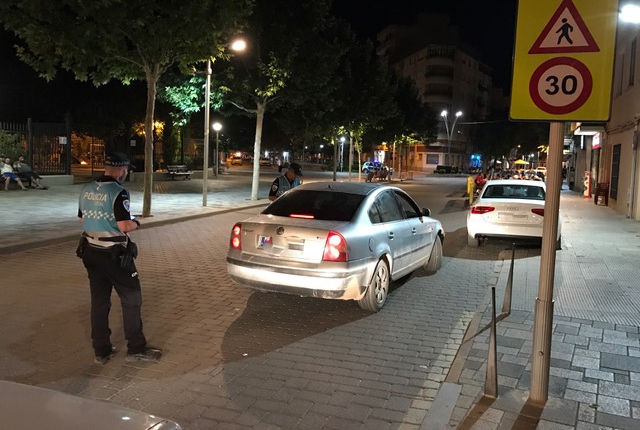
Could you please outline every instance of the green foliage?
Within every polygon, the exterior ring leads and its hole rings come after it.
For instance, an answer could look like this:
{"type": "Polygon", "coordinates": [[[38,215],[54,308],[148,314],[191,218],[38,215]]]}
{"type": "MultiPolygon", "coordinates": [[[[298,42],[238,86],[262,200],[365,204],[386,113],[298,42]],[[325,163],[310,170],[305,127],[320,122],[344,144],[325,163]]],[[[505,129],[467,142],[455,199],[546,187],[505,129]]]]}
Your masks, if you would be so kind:
{"type": "Polygon", "coordinates": [[[20,135],[11,133],[1,130],[0,131],[0,156],[4,158],[10,158],[12,162],[17,160],[19,156],[26,156],[26,152],[23,146],[22,141],[20,135]]]}

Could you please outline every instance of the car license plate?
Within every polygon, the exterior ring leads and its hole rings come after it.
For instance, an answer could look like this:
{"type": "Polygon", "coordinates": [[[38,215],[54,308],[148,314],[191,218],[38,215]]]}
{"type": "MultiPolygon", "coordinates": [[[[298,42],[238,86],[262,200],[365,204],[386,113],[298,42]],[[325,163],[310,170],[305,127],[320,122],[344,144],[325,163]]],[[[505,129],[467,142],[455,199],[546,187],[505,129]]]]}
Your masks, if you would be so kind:
{"type": "Polygon", "coordinates": [[[270,236],[261,236],[263,235],[259,236],[259,241],[258,248],[263,248],[267,245],[272,245],[272,237],[270,236]]]}

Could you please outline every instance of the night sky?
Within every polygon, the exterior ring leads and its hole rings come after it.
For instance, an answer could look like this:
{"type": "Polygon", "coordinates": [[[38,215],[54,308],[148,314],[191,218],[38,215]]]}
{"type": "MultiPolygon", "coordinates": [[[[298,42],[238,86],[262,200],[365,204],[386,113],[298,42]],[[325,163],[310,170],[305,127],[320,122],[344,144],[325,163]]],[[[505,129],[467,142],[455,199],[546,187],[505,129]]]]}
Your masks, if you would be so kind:
{"type": "MultiPolygon", "coordinates": [[[[474,0],[452,0],[437,2],[426,0],[335,0],[333,10],[335,14],[346,19],[360,37],[375,40],[376,34],[386,26],[394,23],[410,24],[418,12],[435,12],[448,14],[453,24],[460,27],[462,38],[482,52],[482,60],[493,69],[494,86],[509,89],[510,84],[517,0],[493,0],[489,2],[474,0]]],[[[93,106],[133,94],[144,93],[144,84],[136,84],[132,87],[124,88],[117,81],[96,90],[91,84],[76,82],[70,74],[62,72],[50,84],[40,77],[29,67],[15,57],[14,45],[16,39],[2,30],[0,37],[0,121],[24,122],[29,117],[39,122],[61,122],[65,112],[86,105],[93,106]]]]}

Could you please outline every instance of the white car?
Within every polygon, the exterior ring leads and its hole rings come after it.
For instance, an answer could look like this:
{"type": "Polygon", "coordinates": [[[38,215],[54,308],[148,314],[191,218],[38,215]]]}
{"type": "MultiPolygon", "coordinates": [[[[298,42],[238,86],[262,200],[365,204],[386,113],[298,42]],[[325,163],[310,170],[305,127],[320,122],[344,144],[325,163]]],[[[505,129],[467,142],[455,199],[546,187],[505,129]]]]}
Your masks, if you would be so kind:
{"type": "Polygon", "coordinates": [[[0,381],[0,428],[18,430],[36,429],[59,430],[81,429],[104,430],[182,430],[181,426],[175,422],[142,412],[133,410],[111,403],[79,397],[48,389],[7,381],[0,381]]]}
{"type": "MultiPolygon", "coordinates": [[[[542,239],[546,186],[543,181],[511,179],[504,180],[491,180],[487,182],[467,213],[467,223],[468,245],[476,248],[482,240],[490,237],[520,239],[542,239]]],[[[561,219],[558,217],[557,249],[561,249],[561,219]]]]}
{"type": "Polygon", "coordinates": [[[314,182],[296,187],[281,196],[259,214],[235,224],[231,232],[227,263],[228,273],[234,282],[259,291],[284,293],[328,299],[356,300],[363,309],[373,312],[380,310],[386,301],[391,281],[399,279],[420,268],[428,274],[436,273],[442,264],[444,231],[440,222],[429,216],[429,210],[418,206],[411,197],[399,188],[372,183],[352,182],[314,182]]]}

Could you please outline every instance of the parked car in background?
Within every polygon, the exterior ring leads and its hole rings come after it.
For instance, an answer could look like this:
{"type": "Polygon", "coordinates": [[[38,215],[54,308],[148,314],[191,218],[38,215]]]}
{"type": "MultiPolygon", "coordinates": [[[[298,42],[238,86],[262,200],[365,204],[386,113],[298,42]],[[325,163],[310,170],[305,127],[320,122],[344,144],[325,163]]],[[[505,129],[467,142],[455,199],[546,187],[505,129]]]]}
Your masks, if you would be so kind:
{"type": "Polygon", "coordinates": [[[375,170],[380,168],[383,164],[379,162],[375,162],[367,161],[362,164],[362,173],[368,173],[375,170]]]}
{"type": "MultiPolygon", "coordinates": [[[[517,239],[542,239],[546,186],[543,181],[516,179],[488,180],[480,193],[479,197],[474,201],[467,213],[467,223],[468,245],[478,247],[481,241],[491,237],[517,239]]],[[[557,243],[556,248],[561,250],[561,220],[559,216],[558,220],[557,243]]]]}
{"type": "Polygon", "coordinates": [[[37,429],[56,430],[85,429],[100,430],[181,430],[181,426],[174,422],[139,411],[131,410],[115,404],[74,396],[64,393],[39,387],[0,380],[0,429],[25,430],[37,429]]]}
{"type": "Polygon", "coordinates": [[[271,166],[272,164],[269,158],[263,157],[261,157],[259,161],[259,165],[262,166],[271,166]]]}
{"type": "Polygon", "coordinates": [[[241,156],[232,156],[231,159],[231,165],[241,165],[243,164],[243,160],[241,156]]]}
{"type": "Polygon", "coordinates": [[[382,308],[386,301],[391,281],[398,279],[422,267],[429,273],[436,273],[441,265],[445,233],[440,222],[430,216],[429,209],[421,209],[409,195],[399,188],[373,183],[351,182],[316,182],[301,185],[285,193],[257,215],[235,224],[232,229],[227,257],[228,273],[234,282],[256,290],[330,299],[356,300],[363,309],[374,312],[382,308]]]}

